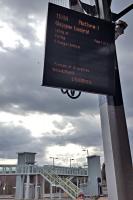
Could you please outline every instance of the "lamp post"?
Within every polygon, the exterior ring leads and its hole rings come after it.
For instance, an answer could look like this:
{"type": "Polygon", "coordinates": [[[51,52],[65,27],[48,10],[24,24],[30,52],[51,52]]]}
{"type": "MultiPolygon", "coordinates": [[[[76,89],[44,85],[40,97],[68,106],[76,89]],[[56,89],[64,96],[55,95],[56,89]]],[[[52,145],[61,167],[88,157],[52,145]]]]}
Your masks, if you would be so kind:
{"type": "Polygon", "coordinates": [[[71,159],[70,157],[70,169],[71,167],[71,161],[75,159],[71,159]]]}
{"type": "Polygon", "coordinates": [[[81,151],[86,151],[87,153],[87,157],[89,154],[88,149],[84,149],[81,151]]]}
{"type": "Polygon", "coordinates": [[[54,168],[55,160],[55,159],[59,159],[56,157],[50,157],[53,161],[53,166],[54,168]]]}

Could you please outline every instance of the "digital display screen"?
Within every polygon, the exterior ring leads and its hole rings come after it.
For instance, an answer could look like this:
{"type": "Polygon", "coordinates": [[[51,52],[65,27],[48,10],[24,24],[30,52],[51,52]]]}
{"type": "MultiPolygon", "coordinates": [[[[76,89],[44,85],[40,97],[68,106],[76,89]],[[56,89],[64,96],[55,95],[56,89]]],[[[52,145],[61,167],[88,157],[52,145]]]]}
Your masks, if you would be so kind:
{"type": "Polygon", "coordinates": [[[77,90],[81,91],[88,92],[103,94],[113,95],[115,91],[115,26],[113,23],[109,22],[81,13],[72,10],[50,3],[49,3],[47,23],[46,42],[44,68],[43,78],[42,85],[45,86],[77,90]]]}

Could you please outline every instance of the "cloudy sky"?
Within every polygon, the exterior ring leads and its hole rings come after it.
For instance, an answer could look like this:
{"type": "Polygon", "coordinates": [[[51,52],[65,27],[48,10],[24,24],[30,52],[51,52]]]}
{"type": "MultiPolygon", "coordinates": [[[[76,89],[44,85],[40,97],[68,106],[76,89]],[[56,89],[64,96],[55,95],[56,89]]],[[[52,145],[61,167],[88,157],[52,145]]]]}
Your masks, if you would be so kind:
{"type": "MultiPolygon", "coordinates": [[[[82,151],[83,149],[88,150],[90,155],[95,154],[100,155],[103,161],[103,151],[98,100],[98,95],[94,94],[84,93],[77,100],[73,100],[61,93],[60,89],[47,88],[41,86],[44,60],[45,33],[46,27],[46,20],[48,0],[0,0],[0,163],[9,161],[12,163],[16,162],[17,152],[29,151],[38,153],[36,159],[38,164],[52,164],[52,160],[48,157],[59,157],[55,164],[62,165],[69,165],[70,158],[74,158],[73,163],[74,166],[83,166],[86,161],[86,155],[87,151],[82,151]]],[[[131,149],[133,153],[133,65],[132,67],[133,59],[133,28],[132,17],[133,13],[132,11],[122,18],[128,23],[128,27],[123,35],[118,38],[116,43],[124,103],[129,134],[131,149]]],[[[112,4],[112,11],[119,12],[132,3],[131,0],[115,0],[112,4]]],[[[59,3],[63,3],[63,0],[58,0],[59,3]]],[[[66,7],[68,2],[64,1],[66,7]]],[[[93,1],[86,0],[88,3],[93,1]]]]}

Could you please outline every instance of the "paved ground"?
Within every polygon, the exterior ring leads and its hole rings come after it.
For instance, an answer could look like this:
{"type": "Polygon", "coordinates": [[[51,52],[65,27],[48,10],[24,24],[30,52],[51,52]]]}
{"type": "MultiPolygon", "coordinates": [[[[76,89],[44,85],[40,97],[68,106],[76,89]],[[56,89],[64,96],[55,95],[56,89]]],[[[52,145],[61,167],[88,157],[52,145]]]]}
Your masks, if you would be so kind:
{"type": "MultiPolygon", "coordinates": [[[[96,200],[107,200],[108,200],[107,197],[101,197],[96,200]]],[[[89,200],[95,200],[94,198],[91,199],[91,197],[89,200]]]]}
{"type": "MultiPolygon", "coordinates": [[[[14,197],[10,195],[0,195],[0,200],[14,200],[14,197]]],[[[96,200],[107,200],[108,200],[107,197],[101,197],[96,200]]],[[[88,198],[85,200],[95,200],[94,198],[88,198]]],[[[44,198],[44,200],[45,200],[45,199],[44,198]]],[[[53,200],[54,200],[54,199],[53,198],[53,200]]]]}
{"type": "MultiPolygon", "coordinates": [[[[108,198],[106,197],[101,197],[96,200],[108,200],[108,198]]],[[[86,199],[89,200],[95,200],[95,198],[88,198],[90,199],[86,199]]]]}
{"type": "Polygon", "coordinates": [[[10,195],[0,195],[0,200],[14,200],[14,197],[10,195]]]}

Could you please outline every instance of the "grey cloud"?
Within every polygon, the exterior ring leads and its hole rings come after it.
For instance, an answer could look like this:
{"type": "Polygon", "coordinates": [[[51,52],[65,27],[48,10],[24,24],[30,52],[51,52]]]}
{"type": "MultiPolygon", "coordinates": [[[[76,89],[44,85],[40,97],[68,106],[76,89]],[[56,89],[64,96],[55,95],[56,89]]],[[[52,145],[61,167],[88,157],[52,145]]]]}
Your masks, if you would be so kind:
{"type": "MultiPolygon", "coordinates": [[[[48,132],[41,138],[33,138],[30,132],[22,127],[8,127],[1,125],[0,132],[1,152],[5,151],[8,152],[10,157],[16,157],[16,151],[32,151],[36,150],[39,154],[40,158],[45,154],[45,148],[49,145],[57,144],[64,145],[68,143],[81,144],[86,147],[91,146],[97,146],[101,145],[101,132],[100,127],[94,127],[87,121],[79,121],[78,118],[82,113],[95,114],[99,112],[97,95],[87,93],[83,93],[79,99],[75,100],[71,100],[67,96],[62,94],[59,89],[47,88],[41,86],[44,57],[44,45],[38,47],[34,45],[34,41],[36,41],[36,37],[33,29],[28,26],[26,22],[31,22],[33,21],[27,17],[33,14],[36,20],[43,21],[46,14],[47,1],[41,0],[0,0],[0,10],[5,6],[12,10],[13,16],[8,18],[6,22],[13,24],[13,29],[21,34],[25,38],[26,38],[31,42],[31,46],[29,49],[25,49],[20,45],[16,50],[6,48],[7,53],[0,52],[0,94],[0,110],[23,115],[32,112],[36,112],[54,114],[59,114],[65,116],[73,116],[72,123],[76,128],[76,131],[71,134],[59,135],[55,132],[50,137],[48,132]],[[20,22],[24,21],[24,23],[20,22]]],[[[132,63],[132,36],[133,32],[132,23],[132,17],[130,13],[125,19],[126,19],[129,26],[125,32],[125,34],[120,37],[117,42],[117,50],[119,61],[120,76],[122,84],[122,88],[126,112],[126,116],[133,116],[133,108],[132,104],[133,100],[132,89],[133,82],[132,63]]],[[[131,1],[115,1],[116,6],[119,11],[131,1]]],[[[63,129],[64,124],[60,125],[56,124],[56,127],[63,129]]],[[[132,130],[130,130],[130,139],[132,145],[132,130]]],[[[2,46],[2,41],[0,45],[2,46]]]]}
{"type": "Polygon", "coordinates": [[[0,54],[1,64],[1,73],[3,77],[4,75],[4,80],[1,84],[1,96],[0,107],[4,110],[9,110],[13,112],[13,105],[18,105],[20,110],[14,110],[14,112],[32,112],[36,111],[40,112],[57,113],[65,115],[75,115],[80,114],[81,111],[86,111],[95,112],[95,108],[96,108],[98,104],[97,95],[91,95],[87,93],[83,93],[80,98],[76,100],[72,100],[65,95],[63,95],[59,89],[54,89],[43,87],[41,86],[43,66],[43,48],[39,49],[35,46],[34,49],[22,50],[24,49],[18,49],[10,52],[6,54],[7,53],[0,54]]]}
{"type": "Polygon", "coordinates": [[[31,136],[29,131],[22,128],[23,127],[18,127],[3,125],[1,123],[0,130],[0,152],[6,152],[8,153],[8,157],[15,157],[17,152],[23,149],[23,150],[29,146],[32,143],[33,139],[31,136]]]}
{"type": "MultiPolygon", "coordinates": [[[[90,113],[94,113],[98,112],[98,104],[97,95],[88,94],[82,93],[82,96],[77,100],[73,100],[69,99],[66,95],[61,94],[60,89],[53,89],[39,86],[41,85],[43,68],[44,52],[44,46],[37,47],[32,44],[31,48],[26,50],[20,46],[20,47],[15,50],[9,49],[8,53],[4,54],[0,53],[1,67],[1,75],[5,77],[4,83],[1,83],[1,99],[0,106],[3,110],[7,110],[11,112],[18,112],[22,113],[38,111],[39,112],[57,113],[65,115],[73,115],[77,116],[82,112],[89,111],[90,113]],[[14,105],[18,105],[18,109],[14,108],[14,105]]],[[[23,14],[26,12],[28,14],[35,12],[37,16],[41,16],[39,12],[40,8],[44,7],[48,3],[45,1],[32,1],[26,0],[22,1],[18,0],[7,0],[1,1],[2,5],[6,5],[14,10],[23,14]]],[[[16,16],[13,17],[14,26],[16,30],[20,31],[22,35],[29,38],[31,42],[34,37],[32,27],[30,31],[29,27],[19,25],[19,20],[24,20],[26,15],[22,16],[18,16],[18,20],[15,20],[16,16]]],[[[127,60],[126,66],[127,64],[129,66],[130,59],[129,61],[128,52],[125,56],[124,60],[127,60]]],[[[127,99],[132,99],[130,89],[130,91],[125,94],[130,97],[127,99]]],[[[121,70],[125,75],[124,69],[121,70]]],[[[122,47],[124,48],[125,42],[122,47]]],[[[121,46],[118,47],[122,50],[121,46]]]]}
{"type": "Polygon", "coordinates": [[[38,0],[40,1],[32,0],[22,0],[24,1],[18,0],[0,0],[1,5],[6,6],[12,10],[13,10],[14,13],[18,15],[16,15],[17,17],[22,16],[26,16],[28,14],[40,14],[41,12],[45,12],[47,6],[48,0],[38,0]]]}
{"type": "MultiPolygon", "coordinates": [[[[97,147],[101,146],[102,140],[102,138],[100,126],[100,120],[98,124],[95,123],[95,118],[89,115],[88,114],[88,119],[82,118],[76,119],[75,121],[74,117],[67,118],[67,122],[73,123],[72,124],[75,130],[69,131],[65,134],[61,135],[56,134],[56,131],[54,131],[49,142],[49,143],[53,144],[57,144],[63,146],[69,143],[80,145],[87,147],[93,146],[97,146],[97,147]],[[90,118],[94,120],[93,124],[90,119],[90,118]]],[[[43,140],[48,139],[49,136],[47,136],[43,138],[45,139],[43,140]]]]}
{"type": "Polygon", "coordinates": [[[35,23],[40,21],[40,23],[44,22],[44,28],[41,30],[45,30],[45,24],[47,12],[47,7],[48,1],[39,0],[39,2],[35,0],[22,0],[24,1],[18,0],[4,0],[6,1],[0,0],[1,6],[1,21],[2,19],[5,20],[3,21],[8,23],[8,25],[12,27],[12,29],[24,38],[30,41],[30,43],[34,43],[37,39],[36,35],[35,34],[35,30],[28,24],[31,23],[35,23]],[[28,18],[31,16],[33,16],[33,18],[28,18]],[[8,7],[8,11],[7,9],[8,7]]]}
{"type": "MultiPolygon", "coordinates": [[[[71,134],[69,132],[64,135],[59,135],[54,131],[51,136],[47,131],[44,136],[40,138],[36,138],[32,137],[30,131],[25,129],[22,127],[16,127],[12,125],[8,126],[6,124],[6,126],[1,124],[0,133],[0,157],[16,158],[17,157],[16,153],[18,152],[22,152],[26,151],[35,152],[37,153],[37,158],[38,162],[44,163],[45,162],[46,152],[46,148],[55,145],[63,146],[69,143],[83,146],[87,148],[90,147],[94,147],[94,146],[102,150],[101,146],[102,142],[102,137],[99,129],[99,125],[94,127],[95,126],[90,123],[89,122],[88,124],[89,120],[80,120],[82,121],[76,123],[76,131],[71,134]]],[[[130,135],[130,139],[131,149],[133,144],[132,131],[131,131],[129,135],[130,135]]]]}
{"type": "Polygon", "coordinates": [[[20,126],[8,125],[2,124],[1,122],[0,127],[0,157],[6,158],[10,158],[14,159],[17,158],[17,153],[20,152],[33,152],[37,153],[37,157],[40,159],[43,159],[44,154],[46,146],[48,145],[47,140],[42,142],[41,138],[36,138],[31,135],[30,131],[20,126]]]}

